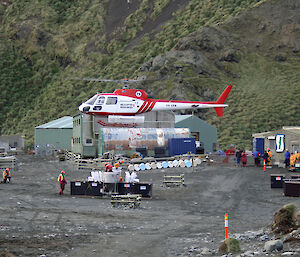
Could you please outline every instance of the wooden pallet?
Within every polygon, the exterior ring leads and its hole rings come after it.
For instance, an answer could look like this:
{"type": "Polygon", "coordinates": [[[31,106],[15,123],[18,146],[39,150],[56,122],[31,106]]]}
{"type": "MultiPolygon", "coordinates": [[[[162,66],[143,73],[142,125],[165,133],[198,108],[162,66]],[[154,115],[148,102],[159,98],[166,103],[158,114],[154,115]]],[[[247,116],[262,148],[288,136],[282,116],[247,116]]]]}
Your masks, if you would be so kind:
{"type": "Polygon", "coordinates": [[[184,183],[184,174],[182,174],[178,176],[170,176],[164,175],[163,180],[163,185],[168,187],[175,186],[182,186],[186,185],[184,183]]]}
{"type": "Polygon", "coordinates": [[[141,197],[142,198],[140,194],[124,195],[113,194],[115,195],[111,195],[111,203],[113,207],[118,207],[116,206],[123,205],[128,206],[132,208],[135,208],[139,207],[141,201],[141,197]]]}
{"type": "Polygon", "coordinates": [[[12,171],[16,171],[17,169],[17,161],[16,157],[12,156],[8,157],[0,157],[0,170],[1,172],[7,168],[8,168],[12,171]]]}

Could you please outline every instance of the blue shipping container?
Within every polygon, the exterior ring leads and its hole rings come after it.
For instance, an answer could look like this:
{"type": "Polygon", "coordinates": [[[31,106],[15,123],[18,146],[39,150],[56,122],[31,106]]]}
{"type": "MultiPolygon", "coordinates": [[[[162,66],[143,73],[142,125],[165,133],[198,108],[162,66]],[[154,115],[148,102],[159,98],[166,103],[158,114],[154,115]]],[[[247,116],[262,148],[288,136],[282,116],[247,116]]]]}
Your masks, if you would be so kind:
{"type": "Polygon", "coordinates": [[[172,138],[168,140],[169,156],[171,156],[185,154],[189,153],[196,154],[196,147],[195,138],[172,138]]]}
{"type": "Polygon", "coordinates": [[[264,153],[264,138],[253,138],[253,153],[257,150],[262,157],[264,153]]]}

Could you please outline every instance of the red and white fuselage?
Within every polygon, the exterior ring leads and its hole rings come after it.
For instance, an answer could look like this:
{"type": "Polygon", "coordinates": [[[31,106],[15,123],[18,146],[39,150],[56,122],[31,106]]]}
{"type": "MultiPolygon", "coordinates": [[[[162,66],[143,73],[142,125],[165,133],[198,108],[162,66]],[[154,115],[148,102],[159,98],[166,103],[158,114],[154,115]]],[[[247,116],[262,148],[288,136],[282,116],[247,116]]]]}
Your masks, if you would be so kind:
{"type": "Polygon", "coordinates": [[[232,87],[230,84],[224,91],[217,101],[213,102],[186,101],[172,100],[150,99],[144,90],[136,89],[118,89],[111,93],[107,93],[97,94],[79,106],[79,110],[84,113],[92,115],[108,116],[111,115],[129,116],[136,115],[152,111],[162,111],[183,110],[192,109],[211,108],[215,108],[218,116],[223,116],[223,107],[226,107],[225,101],[232,87]]]}

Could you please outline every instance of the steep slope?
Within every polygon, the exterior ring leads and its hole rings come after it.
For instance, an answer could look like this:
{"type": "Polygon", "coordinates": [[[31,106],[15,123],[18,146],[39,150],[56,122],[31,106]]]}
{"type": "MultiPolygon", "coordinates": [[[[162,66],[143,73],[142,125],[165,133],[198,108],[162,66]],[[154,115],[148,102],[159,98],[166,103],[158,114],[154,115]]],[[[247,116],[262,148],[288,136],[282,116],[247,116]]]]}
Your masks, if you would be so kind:
{"type": "MultiPolygon", "coordinates": [[[[230,106],[226,109],[224,117],[220,119],[214,115],[213,111],[206,111],[198,114],[217,126],[222,147],[227,147],[232,143],[242,147],[251,148],[251,133],[277,129],[284,125],[299,125],[300,114],[297,110],[300,93],[300,29],[300,18],[298,14],[300,10],[300,3],[296,1],[267,1],[261,4],[223,24],[205,27],[179,40],[172,51],[152,59],[142,67],[143,71],[153,73],[160,78],[174,74],[180,81],[174,89],[174,84],[162,91],[164,95],[170,95],[175,98],[183,94],[190,97],[197,95],[202,99],[212,98],[212,89],[220,92],[220,84],[232,83],[234,87],[228,101],[230,106]]],[[[155,93],[159,93],[160,84],[158,84],[155,93]]]]}
{"type": "Polygon", "coordinates": [[[276,128],[283,125],[295,125],[300,115],[294,111],[299,93],[299,19],[296,14],[299,10],[299,4],[294,0],[281,1],[235,0],[226,1],[196,0],[185,1],[169,0],[120,0],[106,1],[91,0],[87,1],[31,0],[27,1],[15,0],[6,5],[0,4],[0,37],[1,71],[0,90],[2,98],[8,98],[6,102],[0,102],[0,115],[3,134],[25,133],[30,146],[33,142],[34,126],[65,115],[76,114],[78,105],[97,91],[110,91],[120,85],[75,81],[71,77],[101,77],[113,79],[145,75],[150,80],[139,86],[145,88],[153,97],[213,100],[230,81],[236,86],[228,100],[230,107],[226,109],[224,118],[219,119],[212,111],[203,111],[198,114],[218,126],[221,147],[227,147],[231,142],[243,146],[249,146],[251,133],[276,128]]]}

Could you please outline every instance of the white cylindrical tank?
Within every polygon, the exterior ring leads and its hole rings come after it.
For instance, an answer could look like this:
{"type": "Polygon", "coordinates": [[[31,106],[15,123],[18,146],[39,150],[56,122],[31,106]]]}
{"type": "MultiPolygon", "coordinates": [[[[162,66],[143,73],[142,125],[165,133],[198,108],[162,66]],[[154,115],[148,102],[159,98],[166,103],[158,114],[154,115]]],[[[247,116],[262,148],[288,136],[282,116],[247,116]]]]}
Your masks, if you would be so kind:
{"type": "Polygon", "coordinates": [[[102,172],[102,179],[104,183],[118,183],[120,180],[121,173],[120,171],[117,171],[113,172],[102,172]]]}
{"type": "Polygon", "coordinates": [[[154,162],[153,162],[150,164],[152,169],[157,169],[157,164],[154,162]]]}
{"type": "Polygon", "coordinates": [[[146,163],[145,166],[146,169],[149,170],[151,169],[151,167],[150,163],[146,163]]]}
{"type": "Polygon", "coordinates": [[[178,162],[178,166],[182,168],[184,168],[186,165],[184,161],[185,160],[179,160],[178,162]]]}

